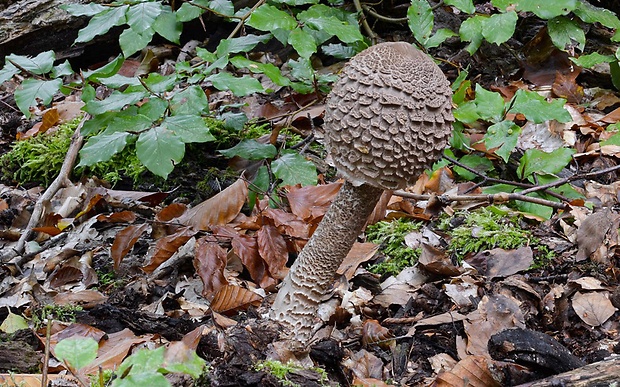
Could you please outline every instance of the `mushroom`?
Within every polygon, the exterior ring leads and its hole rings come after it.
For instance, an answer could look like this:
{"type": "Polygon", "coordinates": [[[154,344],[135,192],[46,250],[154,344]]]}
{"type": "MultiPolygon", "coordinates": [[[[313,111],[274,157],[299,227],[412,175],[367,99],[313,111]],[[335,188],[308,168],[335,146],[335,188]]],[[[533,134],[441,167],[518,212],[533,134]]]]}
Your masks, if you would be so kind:
{"type": "Polygon", "coordinates": [[[402,42],[389,42],[373,46],[354,56],[345,67],[327,99],[325,117],[325,145],[339,173],[345,178],[345,182],[323,219],[289,271],[281,286],[271,309],[271,317],[283,324],[296,349],[303,349],[313,334],[317,310],[333,283],[336,271],[350,250],[384,191],[401,189],[415,182],[420,173],[439,158],[451,134],[453,118],[451,110],[451,88],[445,76],[433,60],[410,44],[402,42]]]}

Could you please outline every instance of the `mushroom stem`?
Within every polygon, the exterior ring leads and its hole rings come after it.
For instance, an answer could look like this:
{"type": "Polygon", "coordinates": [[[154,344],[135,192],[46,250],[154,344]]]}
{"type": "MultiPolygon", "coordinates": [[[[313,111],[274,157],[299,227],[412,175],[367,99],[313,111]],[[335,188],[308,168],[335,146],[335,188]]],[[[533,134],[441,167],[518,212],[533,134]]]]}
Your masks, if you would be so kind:
{"type": "Polygon", "coordinates": [[[282,323],[290,335],[293,342],[303,347],[312,336],[319,304],[323,300],[333,282],[337,270],[356,240],[382,194],[383,189],[366,184],[356,186],[346,181],[319,225],[291,268],[287,276],[284,280],[271,309],[272,318],[282,323]]]}

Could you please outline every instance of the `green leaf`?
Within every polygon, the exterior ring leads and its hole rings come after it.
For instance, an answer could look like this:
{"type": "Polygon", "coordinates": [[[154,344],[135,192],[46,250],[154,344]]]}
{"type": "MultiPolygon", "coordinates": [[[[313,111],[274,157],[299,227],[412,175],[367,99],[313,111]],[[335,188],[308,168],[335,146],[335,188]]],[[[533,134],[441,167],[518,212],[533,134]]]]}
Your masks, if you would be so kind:
{"type": "Polygon", "coordinates": [[[610,72],[612,80],[612,82],[614,86],[617,90],[620,90],[620,65],[618,61],[612,61],[614,62],[610,62],[610,72]]]}
{"type": "Polygon", "coordinates": [[[484,136],[484,141],[485,147],[489,150],[496,148],[495,153],[502,158],[507,163],[511,153],[516,146],[519,135],[521,132],[521,128],[512,121],[504,120],[493,125],[488,128],[484,136]]]}
{"type": "Polygon", "coordinates": [[[586,68],[591,68],[599,64],[604,63],[608,63],[616,61],[616,58],[610,55],[602,55],[596,52],[593,53],[579,56],[578,58],[570,57],[569,59],[579,66],[586,68]]]}
{"type": "Polygon", "coordinates": [[[117,112],[108,112],[103,114],[97,115],[91,118],[85,122],[81,130],[81,134],[84,136],[88,136],[99,132],[106,128],[117,116],[117,112]]]}
{"type": "Polygon", "coordinates": [[[473,14],[476,10],[472,0],[445,0],[445,4],[453,6],[461,11],[466,13],[469,14],[473,14]]]}
{"type": "Polygon", "coordinates": [[[577,48],[581,51],[584,49],[586,41],[585,34],[577,22],[566,17],[561,16],[549,20],[547,24],[549,36],[556,47],[561,50],[565,51],[569,50],[577,44],[577,48]]]}
{"type": "Polygon", "coordinates": [[[255,10],[247,20],[246,24],[261,31],[271,31],[278,29],[293,30],[297,25],[297,21],[287,13],[273,6],[267,4],[263,4],[255,10]]]}
{"type": "Polygon", "coordinates": [[[477,51],[481,44],[483,40],[483,33],[484,25],[488,17],[480,15],[475,15],[477,16],[470,17],[463,21],[460,27],[459,32],[460,37],[462,41],[467,41],[471,43],[466,47],[466,51],[471,55],[472,55],[477,51]]]}
{"type": "Polygon", "coordinates": [[[505,42],[512,37],[515,31],[516,25],[518,18],[516,12],[512,11],[511,12],[496,14],[485,20],[482,30],[482,34],[485,39],[491,43],[498,45],[505,42]]]}
{"type": "Polygon", "coordinates": [[[196,379],[200,377],[206,365],[206,361],[198,356],[195,351],[190,351],[190,352],[183,361],[178,362],[169,364],[165,364],[165,370],[169,372],[176,373],[182,373],[187,374],[191,376],[196,379]]]}
{"type": "Polygon", "coordinates": [[[161,126],[168,128],[185,143],[202,142],[214,141],[215,137],[209,132],[209,129],[204,120],[200,116],[192,115],[177,115],[166,117],[161,124],[161,126]]]}
{"type": "Polygon", "coordinates": [[[73,16],[93,16],[102,12],[109,10],[109,7],[106,7],[99,4],[93,3],[86,4],[64,4],[59,7],[64,10],[73,16]]]}
{"type": "Polygon", "coordinates": [[[68,60],[65,60],[64,62],[59,65],[53,67],[49,75],[53,78],[58,78],[60,77],[74,74],[74,72],[68,60]]]}
{"type": "Polygon", "coordinates": [[[358,52],[352,47],[341,44],[331,43],[322,46],[321,49],[324,54],[332,56],[337,59],[347,59],[353,57],[358,52]]]}
{"type": "Polygon", "coordinates": [[[121,34],[119,38],[119,43],[125,57],[128,57],[137,52],[141,50],[149,44],[153,36],[155,31],[152,29],[146,29],[142,34],[138,33],[132,28],[126,28],[121,34]]]}
{"type": "Polygon", "coordinates": [[[235,77],[229,73],[222,72],[210,76],[206,79],[213,83],[213,86],[219,90],[229,90],[236,96],[245,96],[250,94],[264,91],[264,89],[258,80],[249,76],[235,77]]]}
{"type": "Polygon", "coordinates": [[[166,179],[169,174],[174,168],[175,164],[179,163],[183,158],[185,150],[185,145],[183,141],[170,130],[160,126],[142,133],[139,137],[136,143],[136,153],[139,160],[145,166],[153,173],[166,179]]]}
{"type": "Polygon", "coordinates": [[[437,30],[425,43],[424,46],[427,48],[433,48],[438,46],[444,42],[447,39],[454,36],[458,35],[451,30],[442,28],[437,30]]]}
{"type": "Polygon", "coordinates": [[[607,9],[597,7],[585,1],[579,1],[576,8],[572,11],[583,21],[592,24],[599,23],[608,28],[620,29],[620,20],[615,13],[612,12],[607,9]]]}
{"type": "Polygon", "coordinates": [[[264,165],[259,168],[253,181],[249,186],[248,199],[248,203],[251,211],[254,207],[256,203],[257,198],[262,198],[265,193],[269,189],[270,183],[270,178],[269,173],[267,167],[264,165]]]}
{"type": "Polygon", "coordinates": [[[183,27],[182,23],[177,20],[175,13],[174,13],[168,9],[170,7],[166,6],[160,15],[158,16],[153,25],[153,29],[161,36],[171,42],[175,43],[180,44],[180,39],[183,27]]]}
{"type": "Polygon", "coordinates": [[[535,92],[528,91],[521,89],[516,92],[512,100],[512,106],[509,112],[520,113],[524,114],[527,119],[537,123],[541,123],[550,120],[556,120],[563,123],[568,122],[572,119],[570,114],[563,106],[566,101],[560,98],[554,99],[550,102],[547,102],[544,97],[535,92]]]}
{"type": "Polygon", "coordinates": [[[316,4],[320,1],[318,0],[275,0],[274,3],[287,4],[287,5],[296,6],[304,5],[309,4],[316,4]]]}
{"type": "Polygon", "coordinates": [[[275,177],[282,180],[282,186],[301,184],[303,186],[317,184],[317,174],[315,164],[308,160],[298,153],[293,151],[286,151],[282,156],[271,163],[271,168],[275,177]]]}
{"type": "Polygon", "coordinates": [[[14,63],[25,70],[32,73],[41,75],[50,72],[53,66],[55,59],[55,53],[52,51],[45,51],[32,58],[28,56],[21,56],[13,54],[6,56],[5,61],[7,63],[14,63]]]}
{"type": "Polygon", "coordinates": [[[27,329],[29,328],[27,320],[21,315],[15,314],[8,310],[8,314],[0,326],[0,331],[9,334],[15,333],[17,331],[23,329],[27,329]]]}
{"type": "Polygon", "coordinates": [[[135,105],[120,112],[112,112],[113,118],[111,122],[106,122],[105,129],[102,133],[108,135],[117,132],[129,132],[138,133],[150,128],[159,117],[155,120],[143,114],[138,114],[138,109],[135,105]]]}
{"type": "Polygon", "coordinates": [[[149,73],[148,77],[143,79],[144,85],[152,92],[158,94],[164,93],[168,91],[171,91],[178,82],[175,74],[165,76],[158,73],[149,73]]]}
{"type": "Polygon", "coordinates": [[[95,70],[89,71],[84,71],[83,74],[84,78],[92,81],[97,82],[102,78],[106,78],[116,74],[122,66],[124,62],[123,56],[119,54],[116,58],[107,64],[95,70]]]}
{"type": "Polygon", "coordinates": [[[519,0],[517,3],[517,10],[532,12],[542,19],[551,19],[557,16],[566,15],[577,8],[578,0],[558,0],[542,2],[539,0],[519,0]]]}
{"type": "Polygon", "coordinates": [[[469,101],[460,105],[455,109],[453,111],[454,116],[456,120],[465,123],[471,123],[475,122],[480,119],[480,118],[476,104],[474,101],[469,101]]]}
{"type": "Polygon", "coordinates": [[[159,2],[141,2],[136,4],[131,5],[126,14],[127,18],[127,24],[138,34],[142,35],[147,30],[152,29],[155,21],[162,11],[162,4],[159,2]]]}
{"type": "Polygon", "coordinates": [[[116,372],[117,375],[124,375],[129,369],[129,374],[155,373],[159,371],[164,362],[165,347],[162,346],[152,350],[146,349],[141,349],[128,357],[123,361],[116,372]]]}
{"type": "Polygon", "coordinates": [[[166,100],[158,98],[151,98],[146,102],[139,107],[139,114],[148,117],[152,121],[156,121],[160,119],[164,114],[168,107],[168,103],[166,100]]]}
{"type": "Polygon", "coordinates": [[[203,90],[198,85],[194,85],[175,94],[171,100],[170,107],[174,115],[181,114],[192,114],[201,115],[201,114],[209,111],[209,102],[203,90]]]}
{"type": "Polygon", "coordinates": [[[33,79],[25,79],[19,88],[18,87],[14,94],[15,101],[21,112],[29,119],[30,115],[29,107],[38,105],[37,99],[41,100],[42,104],[46,105],[50,103],[55,93],[57,93],[62,85],[62,79],[56,79],[48,81],[33,79]]]}
{"type": "MultiPolygon", "coordinates": [[[[521,201],[517,200],[515,203],[516,207],[523,213],[531,214],[542,219],[550,219],[553,214],[553,208],[539,204],[535,203],[521,201]]],[[[528,196],[543,199],[554,201],[558,201],[558,199],[547,195],[544,196],[537,193],[532,193],[527,195],[528,196]]]]}
{"type": "Polygon", "coordinates": [[[225,16],[233,16],[235,12],[234,9],[233,3],[229,0],[211,0],[209,8],[210,8],[219,14],[225,16]]]}
{"type": "Polygon", "coordinates": [[[308,32],[301,28],[297,27],[290,34],[288,38],[288,42],[295,50],[301,57],[308,58],[317,51],[317,46],[313,36],[308,33],[308,32]]]}
{"type": "Polygon", "coordinates": [[[220,115],[220,119],[224,120],[224,128],[239,131],[243,129],[245,125],[248,121],[248,117],[242,112],[226,112],[220,115]]]}
{"type": "Polygon", "coordinates": [[[500,93],[486,90],[479,84],[477,84],[475,90],[476,94],[475,101],[478,115],[481,118],[488,121],[497,122],[502,120],[505,112],[505,103],[503,98],[500,93]]]}
{"type": "Polygon", "coordinates": [[[206,10],[199,7],[195,6],[188,2],[184,2],[179,9],[175,12],[177,21],[180,22],[187,22],[195,19],[202,15],[206,10]]]}
{"type": "Polygon", "coordinates": [[[303,12],[298,15],[299,20],[306,24],[305,25],[328,34],[337,36],[342,41],[346,43],[352,43],[365,40],[363,36],[360,32],[357,24],[353,25],[334,16],[328,16],[322,15],[320,10],[325,6],[320,4],[312,6],[309,10],[303,12]]]}
{"type": "Polygon", "coordinates": [[[565,148],[559,148],[549,153],[536,149],[530,149],[526,150],[520,161],[517,171],[521,179],[531,178],[534,173],[539,174],[557,174],[572,160],[572,156],[575,152],[575,149],[565,148]]]}
{"type": "Polygon", "coordinates": [[[415,38],[422,45],[429,39],[434,23],[434,15],[430,6],[427,0],[412,0],[411,5],[408,9],[407,14],[409,28],[412,31],[415,38]]]}
{"type": "Polygon", "coordinates": [[[230,59],[230,63],[234,66],[238,68],[246,68],[253,73],[263,73],[269,77],[276,85],[281,86],[287,86],[291,84],[290,79],[284,76],[281,72],[279,68],[270,63],[263,63],[252,61],[243,56],[236,56],[230,59]]]}
{"type": "Polygon", "coordinates": [[[92,338],[88,337],[84,338],[80,337],[75,337],[73,338],[69,338],[59,341],[54,348],[54,353],[56,358],[69,364],[74,370],[78,370],[92,363],[96,358],[99,347],[98,343],[92,338]]]}
{"type": "Polygon", "coordinates": [[[109,134],[102,134],[89,138],[86,143],[80,151],[80,163],[76,166],[91,166],[97,163],[108,161],[116,154],[121,152],[125,147],[131,134],[126,132],[116,132],[109,134]]]}
{"type": "Polygon", "coordinates": [[[105,99],[100,101],[94,100],[87,102],[83,110],[93,115],[101,114],[110,111],[116,111],[121,109],[127,105],[133,104],[141,100],[149,94],[145,92],[135,92],[123,93],[115,90],[110,96],[105,99]]]}
{"type": "Polygon", "coordinates": [[[19,73],[20,71],[19,69],[9,62],[5,62],[7,63],[0,71],[0,85],[1,85],[6,81],[10,79],[15,75],[19,73]]]}
{"type": "Polygon", "coordinates": [[[129,8],[130,7],[126,5],[118,7],[114,7],[96,15],[92,18],[87,26],[79,31],[75,42],[80,43],[89,42],[96,36],[104,34],[109,31],[112,27],[126,23],[126,13],[129,8]]]}
{"type": "Polygon", "coordinates": [[[125,86],[141,86],[140,79],[137,77],[128,77],[118,74],[116,74],[106,78],[100,78],[98,82],[110,88],[122,89],[125,86]]]}
{"type": "MultiPolygon", "coordinates": [[[[470,154],[462,157],[459,162],[477,171],[481,174],[493,169],[493,165],[491,161],[484,157],[474,154],[470,154]]],[[[459,175],[465,179],[469,181],[475,180],[479,176],[459,166],[455,166],[454,171],[459,175]]]]}
{"type": "Polygon", "coordinates": [[[229,158],[237,156],[249,160],[254,160],[273,159],[277,154],[277,148],[272,144],[264,144],[252,139],[243,140],[233,147],[225,150],[219,150],[220,153],[229,158]]]}
{"type": "Polygon", "coordinates": [[[242,37],[237,38],[225,39],[221,40],[216,50],[216,55],[219,57],[225,56],[231,53],[247,52],[253,49],[256,45],[260,43],[264,43],[270,40],[272,36],[271,34],[261,35],[248,34],[242,37]]]}
{"type": "Polygon", "coordinates": [[[152,372],[144,373],[139,373],[131,372],[129,375],[123,378],[117,378],[112,381],[111,387],[142,387],[146,386],[153,387],[169,387],[172,385],[168,381],[163,374],[159,373],[152,372]]]}

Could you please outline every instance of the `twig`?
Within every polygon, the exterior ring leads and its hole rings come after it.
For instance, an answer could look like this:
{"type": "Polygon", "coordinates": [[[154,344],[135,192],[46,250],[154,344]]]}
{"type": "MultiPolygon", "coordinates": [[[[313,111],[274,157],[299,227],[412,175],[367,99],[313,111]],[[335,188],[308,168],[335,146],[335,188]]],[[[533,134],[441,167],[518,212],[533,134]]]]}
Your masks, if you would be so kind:
{"type": "Polygon", "coordinates": [[[45,315],[47,321],[46,326],[45,346],[44,351],[44,360],[43,365],[42,376],[41,387],[47,387],[48,372],[49,368],[50,350],[51,326],[52,322],[49,315],[45,315]]]}
{"type": "Polygon", "coordinates": [[[237,34],[244,24],[245,22],[257,8],[266,2],[266,0],[259,0],[250,10],[250,11],[240,18],[240,19],[237,25],[234,30],[230,33],[227,39],[231,39],[232,38],[237,34]]]}
{"type": "Polygon", "coordinates": [[[548,189],[548,188],[552,188],[577,180],[585,179],[609,173],[613,172],[620,169],[620,164],[615,166],[603,169],[598,171],[579,174],[556,180],[556,181],[547,184],[534,187],[519,192],[524,195],[530,193],[548,189]]]}
{"type": "Polygon", "coordinates": [[[372,29],[368,23],[364,13],[364,11],[361,4],[359,0],[353,0],[356,10],[360,13],[362,26],[371,40],[373,44],[376,44],[377,40],[377,36],[372,29]]]}
{"type": "MultiPolygon", "coordinates": [[[[496,193],[498,194],[480,195],[440,195],[436,198],[443,203],[455,202],[485,202],[491,204],[504,203],[504,202],[517,200],[527,202],[543,205],[557,209],[568,210],[569,208],[568,204],[560,202],[555,202],[548,200],[526,196],[520,193],[496,193]]],[[[414,194],[401,190],[397,190],[392,194],[399,196],[416,200],[429,200],[433,195],[424,195],[414,194]]]]}
{"type": "Polygon", "coordinates": [[[397,18],[393,18],[382,15],[373,10],[370,6],[362,5],[363,10],[370,15],[377,19],[388,23],[399,24],[403,23],[408,21],[408,17],[397,18]]]}
{"type": "Polygon", "coordinates": [[[69,148],[59,174],[37,201],[35,205],[26,229],[19,239],[15,247],[2,258],[3,263],[12,258],[11,263],[19,268],[31,258],[31,254],[18,256],[24,252],[26,242],[33,233],[33,229],[37,226],[43,215],[45,204],[49,202],[58,191],[58,190],[71,184],[69,177],[70,173],[74,166],[78,153],[82,146],[83,140],[81,133],[81,129],[89,116],[85,115],[73,134],[69,148]]]}

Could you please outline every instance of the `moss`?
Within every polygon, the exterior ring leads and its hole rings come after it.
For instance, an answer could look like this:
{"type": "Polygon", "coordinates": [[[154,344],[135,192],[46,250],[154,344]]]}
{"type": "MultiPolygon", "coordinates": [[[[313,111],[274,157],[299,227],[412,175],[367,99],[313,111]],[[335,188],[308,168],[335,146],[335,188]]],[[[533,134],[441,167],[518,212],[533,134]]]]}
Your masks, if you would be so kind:
{"type": "MultiPolygon", "coordinates": [[[[265,360],[257,363],[253,368],[257,371],[264,371],[274,376],[283,386],[292,387],[299,387],[300,385],[289,380],[288,375],[293,372],[303,370],[304,368],[289,361],[287,364],[274,360],[265,360]]],[[[327,385],[327,374],[325,370],[319,367],[313,367],[308,369],[319,374],[321,378],[320,382],[323,385],[327,385]]]]}
{"type": "Polygon", "coordinates": [[[368,270],[374,273],[384,275],[396,275],[406,268],[414,265],[421,253],[421,249],[412,249],[405,244],[405,236],[410,233],[420,229],[420,223],[404,218],[400,218],[392,221],[382,221],[368,227],[366,231],[367,240],[381,245],[381,250],[387,257],[385,261],[369,266],[368,270]]]}

